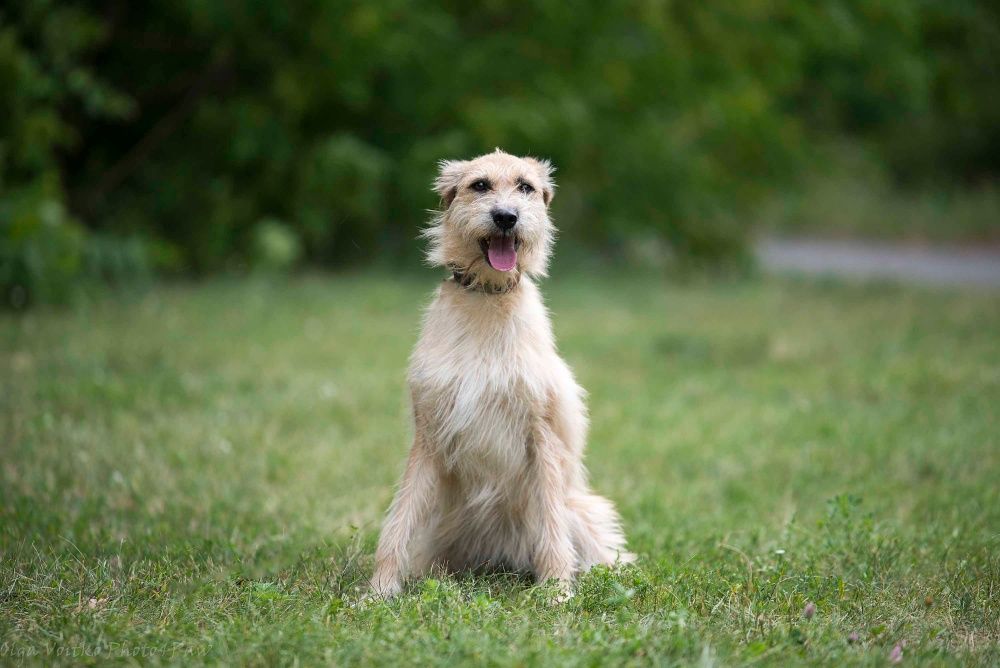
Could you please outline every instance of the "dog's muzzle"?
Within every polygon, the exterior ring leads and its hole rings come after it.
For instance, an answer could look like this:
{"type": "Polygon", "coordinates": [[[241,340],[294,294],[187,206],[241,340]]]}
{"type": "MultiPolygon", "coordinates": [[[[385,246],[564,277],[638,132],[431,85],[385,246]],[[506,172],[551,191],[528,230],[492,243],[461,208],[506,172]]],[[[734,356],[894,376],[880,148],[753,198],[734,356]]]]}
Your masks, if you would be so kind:
{"type": "Polygon", "coordinates": [[[481,249],[488,264],[495,270],[503,272],[508,272],[514,269],[517,263],[517,253],[521,243],[519,237],[509,231],[495,233],[480,240],[481,249]]]}

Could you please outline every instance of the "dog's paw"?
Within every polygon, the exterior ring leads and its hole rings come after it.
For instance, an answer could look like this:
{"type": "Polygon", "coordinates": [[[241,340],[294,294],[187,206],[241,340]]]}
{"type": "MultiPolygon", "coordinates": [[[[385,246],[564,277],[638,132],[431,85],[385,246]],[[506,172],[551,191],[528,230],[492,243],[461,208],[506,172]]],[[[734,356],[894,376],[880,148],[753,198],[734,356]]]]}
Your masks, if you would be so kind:
{"type": "Polygon", "coordinates": [[[568,602],[576,596],[571,585],[565,587],[559,586],[553,599],[554,604],[560,604],[568,602]]]}
{"type": "Polygon", "coordinates": [[[551,592],[551,600],[553,604],[559,604],[567,602],[575,596],[572,580],[563,578],[550,578],[545,581],[543,585],[547,594],[551,592]]]}
{"type": "Polygon", "coordinates": [[[379,578],[373,578],[369,584],[369,589],[364,599],[375,601],[385,601],[393,599],[401,593],[402,589],[402,584],[398,578],[391,578],[387,579],[379,578]]]}

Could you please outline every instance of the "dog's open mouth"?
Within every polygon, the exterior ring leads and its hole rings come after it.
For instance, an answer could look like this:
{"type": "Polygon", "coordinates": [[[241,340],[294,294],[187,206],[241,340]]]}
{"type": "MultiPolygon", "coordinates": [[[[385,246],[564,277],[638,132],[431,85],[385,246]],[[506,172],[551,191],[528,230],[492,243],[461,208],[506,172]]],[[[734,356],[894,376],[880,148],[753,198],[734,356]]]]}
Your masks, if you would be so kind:
{"type": "Polygon", "coordinates": [[[480,240],[481,247],[488,263],[493,269],[503,272],[511,271],[515,267],[517,260],[517,251],[520,246],[520,239],[514,235],[508,234],[494,234],[480,240]]]}

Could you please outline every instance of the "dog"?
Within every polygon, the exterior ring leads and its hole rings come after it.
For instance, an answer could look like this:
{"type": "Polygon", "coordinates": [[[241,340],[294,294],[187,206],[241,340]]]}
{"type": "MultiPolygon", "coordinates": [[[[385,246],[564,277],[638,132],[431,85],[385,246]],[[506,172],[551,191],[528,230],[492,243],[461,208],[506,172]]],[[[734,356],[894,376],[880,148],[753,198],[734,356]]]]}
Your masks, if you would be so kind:
{"type": "Polygon", "coordinates": [[[429,240],[428,262],[452,273],[438,289],[424,317],[421,335],[412,355],[408,379],[414,419],[414,438],[403,476],[382,527],[370,586],[373,594],[387,598],[398,595],[406,578],[421,576],[434,566],[450,572],[502,568],[533,574],[539,583],[553,578],[567,597],[575,576],[595,565],[632,561],[613,503],[589,491],[583,457],[588,422],[583,392],[557,351],[549,319],[535,280],[545,275],[555,233],[548,211],[555,191],[550,162],[496,151],[471,160],[443,161],[433,187],[441,198],[441,209],[423,235],[429,240]]]}

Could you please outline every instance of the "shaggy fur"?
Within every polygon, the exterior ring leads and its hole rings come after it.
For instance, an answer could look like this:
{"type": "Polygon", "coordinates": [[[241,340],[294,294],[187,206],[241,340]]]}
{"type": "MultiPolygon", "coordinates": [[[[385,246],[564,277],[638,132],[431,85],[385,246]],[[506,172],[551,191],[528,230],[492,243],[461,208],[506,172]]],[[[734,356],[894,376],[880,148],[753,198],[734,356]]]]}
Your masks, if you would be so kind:
{"type": "Polygon", "coordinates": [[[412,356],[409,377],[416,431],[406,470],[381,532],[371,586],[375,593],[388,597],[398,593],[405,577],[419,577],[435,564],[452,571],[500,566],[533,573],[540,582],[555,577],[566,590],[575,574],[595,565],[629,560],[617,513],[609,501],[590,492],[582,457],[588,425],[582,391],[556,349],[548,316],[533,278],[544,275],[555,231],[547,213],[554,189],[549,162],[507,155],[499,150],[472,160],[443,162],[435,186],[444,208],[426,232],[429,262],[447,267],[465,280],[446,280],[439,288],[425,316],[422,332],[412,356]],[[485,251],[487,239],[500,233],[492,214],[498,207],[518,213],[517,223],[506,233],[517,237],[516,267],[506,272],[493,269],[485,251]]]}

